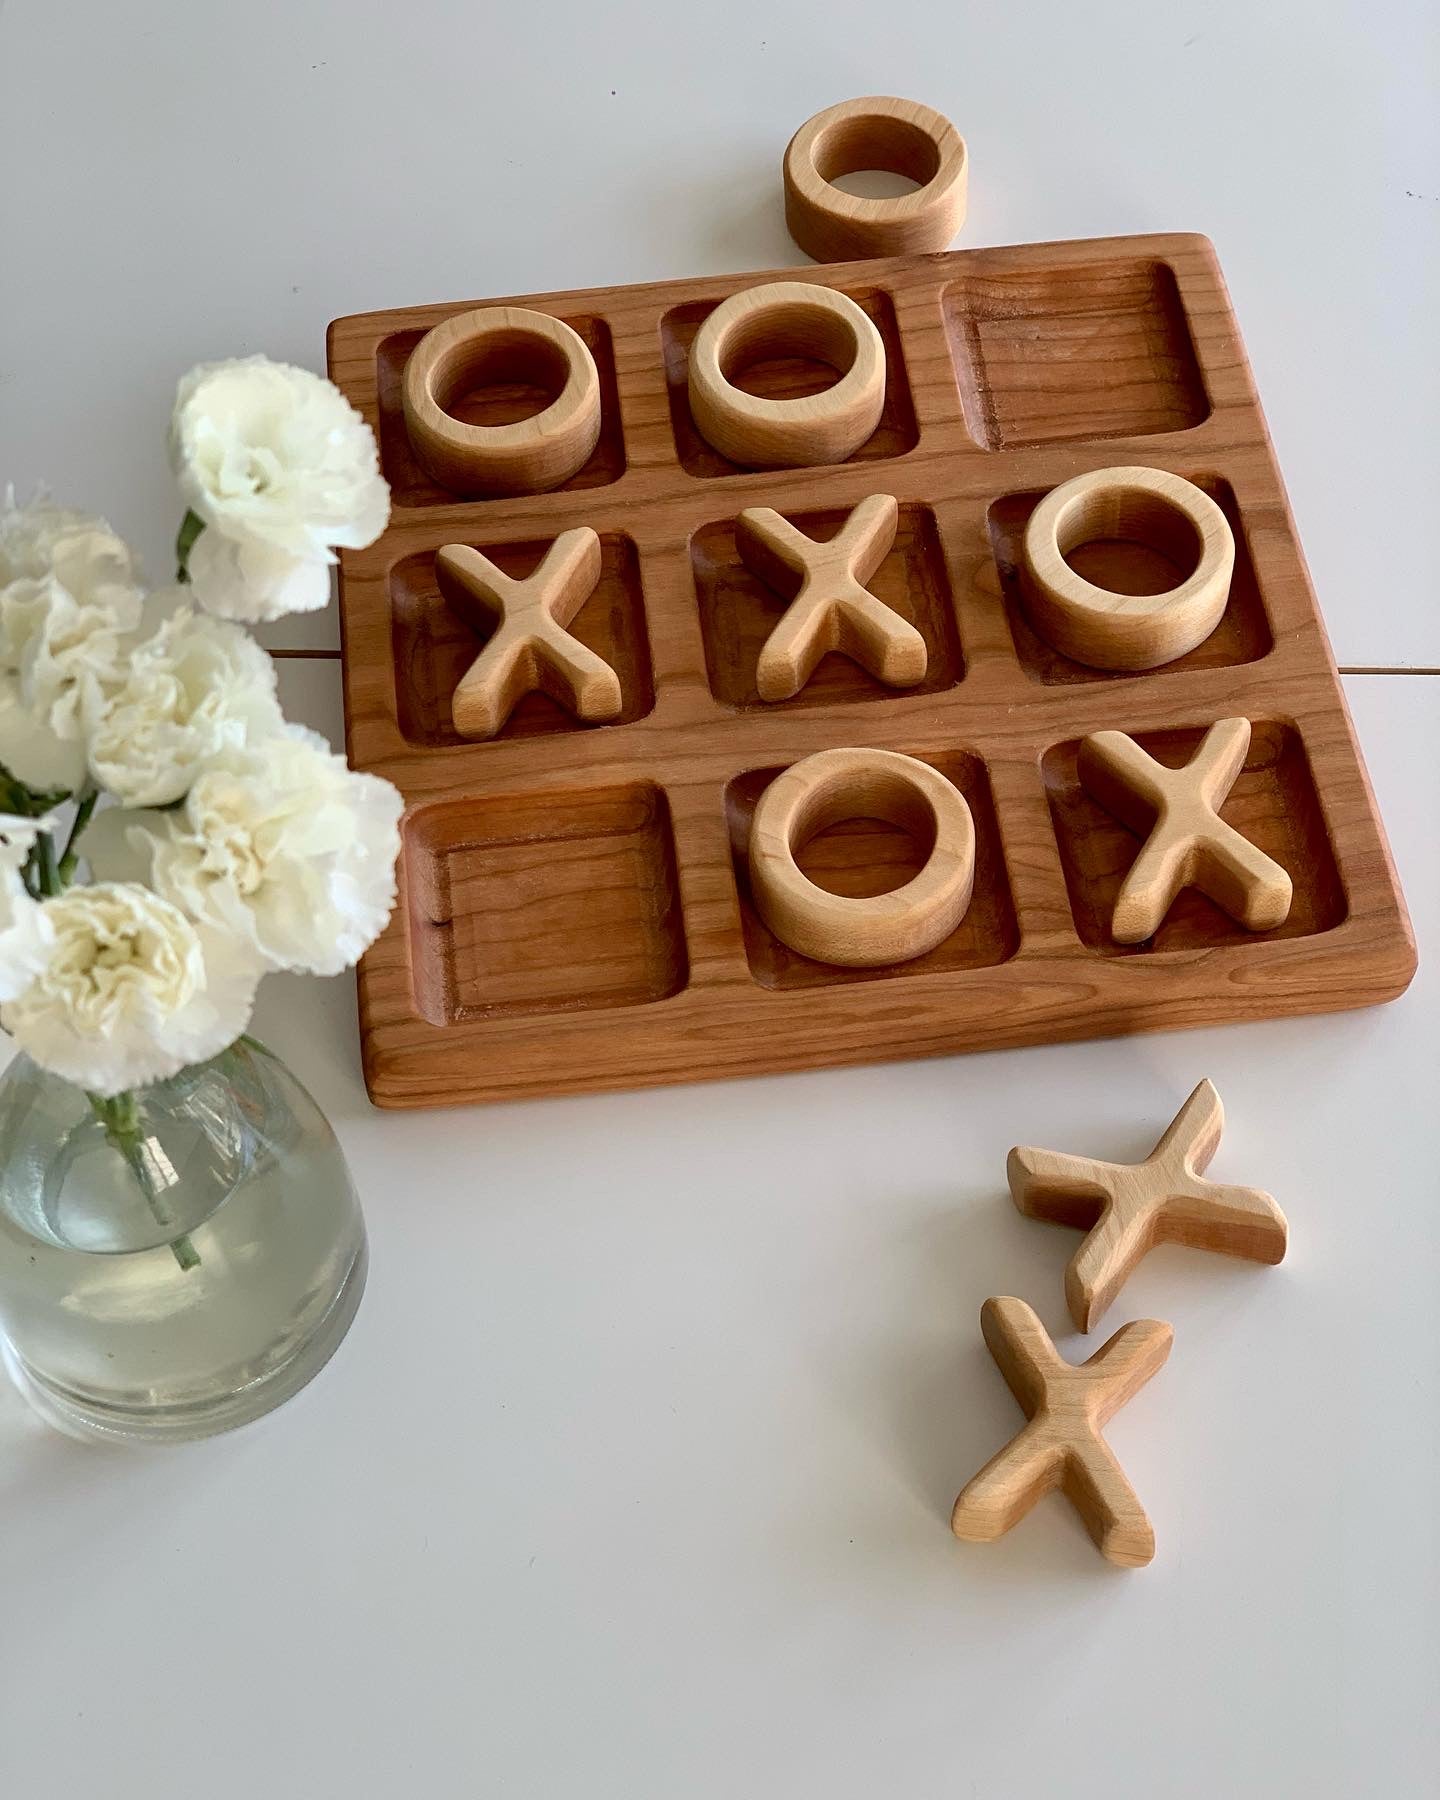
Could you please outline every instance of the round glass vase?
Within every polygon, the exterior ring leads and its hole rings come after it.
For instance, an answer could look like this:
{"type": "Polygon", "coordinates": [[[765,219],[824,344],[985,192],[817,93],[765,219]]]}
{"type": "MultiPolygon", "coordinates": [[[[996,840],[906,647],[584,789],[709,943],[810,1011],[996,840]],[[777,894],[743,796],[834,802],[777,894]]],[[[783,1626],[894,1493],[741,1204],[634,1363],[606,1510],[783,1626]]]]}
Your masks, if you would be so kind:
{"type": "Polygon", "coordinates": [[[19,1055],[0,1078],[0,1347],[11,1375],[36,1410],[52,1424],[81,1436],[172,1441],[205,1436],[250,1422],[288,1399],[324,1365],[345,1335],[364,1287],[367,1245],[360,1209],[341,1149],[324,1114],[283,1063],[252,1041],[243,1040],[212,1060],[116,1099],[99,1101],[19,1055]]]}

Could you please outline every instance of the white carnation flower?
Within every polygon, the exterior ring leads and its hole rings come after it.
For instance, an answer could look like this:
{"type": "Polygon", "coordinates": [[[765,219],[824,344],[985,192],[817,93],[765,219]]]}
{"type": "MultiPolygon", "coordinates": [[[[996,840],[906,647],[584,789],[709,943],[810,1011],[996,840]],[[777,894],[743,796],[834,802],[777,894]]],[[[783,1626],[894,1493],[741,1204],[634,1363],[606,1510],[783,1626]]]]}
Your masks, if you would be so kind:
{"type": "Polygon", "coordinates": [[[9,497],[0,515],[0,763],[28,787],[72,789],[84,778],[86,722],[120,674],[127,637],[139,627],[143,604],[132,553],[103,521],[41,504],[18,508],[9,497]]]}
{"type": "Polygon", "coordinates": [[[334,546],[361,548],[375,541],[389,518],[389,489],[379,471],[377,446],[369,426],[332,383],[304,369],[255,357],[199,366],[180,380],[171,427],[171,460],[186,504],[207,526],[192,548],[188,571],[199,604],[220,616],[253,622],[325,606],[329,597],[328,567],[336,561],[334,546]]]}
{"type": "Polygon", "coordinates": [[[351,771],[318,735],[291,725],[261,747],[226,752],[197,778],[182,808],[129,828],[130,844],[148,840],[151,855],[150,878],[155,888],[193,919],[245,942],[267,968],[299,970],[328,975],[352,965],[383,929],[395,901],[401,796],[386,780],[351,771]]]}
{"type": "Polygon", "coordinates": [[[251,958],[198,928],[169,902],[137,884],[99,883],[72,888],[40,905],[54,940],[47,963],[19,996],[0,1009],[0,1022],[37,1064],[101,1097],[176,1074],[184,1066],[216,1055],[246,1030],[260,972],[251,958]]]}
{"type": "MultiPolygon", "coordinates": [[[[7,488],[0,510],[0,588],[19,578],[43,579],[52,572],[58,547],[66,541],[92,532],[114,537],[109,524],[101,517],[51,505],[42,498],[22,506],[16,503],[13,488],[7,488]]],[[[133,560],[127,563],[128,574],[133,577],[133,560]]]]}
{"type": "Polygon", "coordinates": [[[331,591],[329,561],[294,558],[263,543],[235,540],[206,529],[194,543],[186,570],[196,598],[214,615],[250,624],[269,622],[291,613],[322,610],[330,603],[331,591]]]}
{"type": "Polygon", "coordinates": [[[90,740],[90,766],[97,782],[127,803],[139,806],[165,805],[182,797],[203,768],[219,753],[263,738],[283,728],[272,659],[238,626],[197,614],[183,605],[132,653],[126,675],[97,711],[90,740]]]}
{"type": "Polygon", "coordinates": [[[54,832],[58,822],[53,816],[43,819],[0,814],[0,1003],[17,998],[46,966],[53,941],[53,926],[25,886],[20,873],[37,836],[43,831],[54,832]]]}

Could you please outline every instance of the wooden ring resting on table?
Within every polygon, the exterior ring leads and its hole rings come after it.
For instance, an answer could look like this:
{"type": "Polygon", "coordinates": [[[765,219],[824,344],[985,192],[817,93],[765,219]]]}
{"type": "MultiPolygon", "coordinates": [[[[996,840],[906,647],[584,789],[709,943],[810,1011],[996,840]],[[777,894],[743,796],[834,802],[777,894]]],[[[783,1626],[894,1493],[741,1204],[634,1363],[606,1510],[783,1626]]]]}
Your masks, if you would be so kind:
{"type": "Polygon", "coordinates": [[[910,757],[883,750],[847,748],[814,753],[780,773],[762,793],[752,819],[748,850],[751,889],[757,910],[772,933],[792,950],[820,962],[847,967],[869,967],[911,960],[935,948],[957,927],[971,901],[976,839],[970,809],[961,792],[935,769],[910,757]],[[871,897],[855,898],[830,893],[813,882],[798,867],[795,854],[809,839],[833,824],[852,818],[873,818],[899,825],[932,845],[925,867],[901,888],[871,897]]]}
{"type": "Polygon", "coordinates": [[[1034,510],[1025,529],[1020,566],[1021,588],[1035,627],[1052,647],[1085,666],[1117,671],[1151,670],[1187,653],[1211,635],[1226,609],[1234,563],[1234,539],[1227,519],[1215,501],[1189,481],[1165,471],[1141,466],[1120,466],[1077,476],[1053,489],[1034,510]],[[1066,554],[1080,544],[1101,539],[1129,540],[1150,546],[1181,567],[1193,564],[1193,572],[1176,586],[1155,595],[1125,595],[1094,585],[1067,564],[1066,554]]]}
{"type": "Polygon", "coordinates": [[[508,495],[543,492],[561,485],[583,467],[594,451],[602,424],[599,375],[588,347],[573,329],[552,316],[523,308],[489,307],[462,312],[438,324],[418,343],[405,365],[402,409],[416,457],[434,479],[457,493],[508,495]],[[456,418],[445,408],[473,385],[514,380],[532,381],[556,396],[535,415],[504,425],[473,425],[456,418]]]}
{"type": "Polygon", "coordinates": [[[784,153],[783,174],[787,228],[798,246],[818,262],[829,262],[945,250],[959,233],[966,213],[968,164],[965,141],[947,119],[927,106],[890,97],[874,96],[842,102],[817,113],[798,129],[784,153]],[[916,192],[886,198],[854,196],[832,185],[836,177],[868,169],[884,169],[920,183],[916,192]]]}
{"type": "Polygon", "coordinates": [[[689,355],[689,403],[694,422],[703,437],[728,460],[747,467],[792,467],[843,462],[873,434],[884,406],[886,365],[884,344],[871,318],[849,296],[815,284],[786,281],[742,290],[722,302],[704,319],[689,355]],[[789,357],[817,358],[837,370],[840,379],[821,392],[803,397],[774,399],[753,395],[732,384],[731,373],[758,361],[789,357]]]}

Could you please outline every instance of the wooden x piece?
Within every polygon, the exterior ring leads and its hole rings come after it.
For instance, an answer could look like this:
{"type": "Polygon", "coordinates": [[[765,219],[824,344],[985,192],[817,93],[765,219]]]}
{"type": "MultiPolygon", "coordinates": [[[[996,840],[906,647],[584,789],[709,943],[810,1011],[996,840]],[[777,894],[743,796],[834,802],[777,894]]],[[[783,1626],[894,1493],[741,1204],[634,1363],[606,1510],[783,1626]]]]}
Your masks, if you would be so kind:
{"type": "Polygon", "coordinates": [[[1105,1312],[1141,1258],[1156,1243],[1177,1243],[1269,1264],[1281,1262],[1287,1246],[1287,1220],[1273,1198],[1262,1190],[1214,1183],[1202,1178],[1222,1136],[1224,1117],[1219,1094],[1207,1078],[1195,1088],[1147,1159],[1139,1164],[1116,1164],[1034,1148],[1012,1148],[1006,1172],[1016,1207],[1028,1217],[1089,1229],[1066,1271],[1065,1290],[1070,1313],[1080,1331],[1088,1331],[1105,1312]]]}
{"type": "Polygon", "coordinates": [[[1292,903],[1292,881],[1287,871],[1217,815],[1243,766],[1252,735],[1248,719],[1229,717],[1212,725],[1190,761],[1177,770],[1160,764],[1124,733],[1108,730],[1085,737],[1079,749],[1078,772],[1082,785],[1110,812],[1145,841],[1122,884],[1114,908],[1111,933],[1117,943],[1139,943],[1155,934],[1180,889],[1194,885],[1238,922],[1257,932],[1283,924],[1292,903]]]}
{"type": "Polygon", "coordinates": [[[757,665],[757,690],[765,701],[785,700],[799,693],[827,652],[839,650],[889,686],[906,687],[923,680],[929,659],[925,640],[916,627],[865,588],[894,543],[898,524],[898,504],[893,496],[876,494],[859,502],[835,537],[823,543],[812,540],[771,508],[750,508],[740,513],[736,544],[747,567],[772,589],[782,593],[800,576],[799,590],[762,648],[757,665]]]}
{"type": "Polygon", "coordinates": [[[952,1529],[962,1540],[991,1541],[1012,1529],[1043,1496],[1059,1487],[1074,1505],[1102,1553],[1115,1564],[1141,1567],[1154,1557],[1154,1532],[1140,1502],[1101,1434],[1104,1424],[1165,1364],[1173,1338],[1171,1325],[1157,1320],[1137,1320],[1124,1326],[1081,1366],[1071,1365],[1060,1356],[1033,1310],[1017,1297],[989,1298],[980,1311],[985,1342],[1029,1422],[960,1492],[952,1512],[952,1529]]]}
{"type": "Polygon", "coordinates": [[[476,610],[483,625],[494,625],[493,634],[454,692],[451,708],[455,731],[467,739],[490,738],[501,730],[517,702],[529,692],[541,691],[585,721],[613,720],[623,708],[621,684],[614,669],[566,629],[592,593],[600,577],[602,557],[599,536],[583,526],[556,537],[536,571],[521,581],[509,576],[475,548],[458,544],[444,545],[436,555],[437,575],[451,605],[464,614],[476,610]]]}

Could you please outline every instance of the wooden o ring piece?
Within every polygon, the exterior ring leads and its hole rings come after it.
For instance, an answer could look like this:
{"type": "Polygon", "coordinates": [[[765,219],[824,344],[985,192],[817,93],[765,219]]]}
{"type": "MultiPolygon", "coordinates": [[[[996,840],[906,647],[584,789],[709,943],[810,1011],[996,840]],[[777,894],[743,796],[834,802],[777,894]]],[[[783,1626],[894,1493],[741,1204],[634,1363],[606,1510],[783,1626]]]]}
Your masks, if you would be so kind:
{"type": "Polygon", "coordinates": [[[885,398],[886,357],[882,337],[867,314],[850,297],[829,288],[803,282],[777,282],[740,291],[719,304],[705,319],[691,347],[689,359],[689,403],[695,425],[705,439],[731,462],[750,467],[792,467],[843,462],[871,436],[880,418],[885,398]],[[729,379],[738,368],[762,360],[795,356],[819,359],[839,372],[836,384],[812,396],[775,399],[748,394],[729,379]]]}
{"type": "Polygon", "coordinates": [[[812,116],[795,134],[784,153],[783,174],[787,228],[798,246],[817,261],[828,262],[945,250],[959,233],[966,213],[968,168],[966,144],[951,122],[927,106],[890,97],[873,96],[840,102],[812,116]],[[854,196],[832,185],[836,177],[872,167],[904,175],[920,184],[917,191],[887,198],[854,196]]]}
{"type": "Polygon", "coordinates": [[[416,457],[434,479],[457,493],[510,495],[548,491],[580,471],[594,451],[602,423],[599,375],[587,345],[571,327],[546,314],[518,307],[487,307],[456,314],[434,327],[416,346],[404,369],[402,409],[416,457]],[[456,395],[485,382],[528,380],[556,394],[554,399],[534,416],[503,425],[470,424],[445,410],[456,395]]]}
{"type": "Polygon", "coordinates": [[[1023,539],[1019,573],[1023,595],[1035,627],[1052,647],[1085,666],[1118,671],[1153,670],[1202,644],[1219,623],[1227,604],[1234,563],[1234,539],[1227,519],[1215,501],[1189,481],[1165,471],[1141,466],[1119,466],[1076,476],[1053,489],[1032,512],[1023,539]],[[1064,559],[1077,545],[1099,539],[1122,539],[1148,545],[1182,567],[1193,563],[1193,572],[1173,588],[1154,595],[1125,595],[1097,586],[1078,574],[1064,559]]]}
{"type": "Polygon", "coordinates": [[[971,902],[976,839],[970,809],[959,789],[928,765],[898,753],[875,749],[843,748],[814,753],[781,772],[762,793],[752,818],[748,851],[751,888],[759,915],[778,939],[793,950],[817,961],[845,967],[869,967],[911,960],[933,949],[955,929],[971,902]],[[925,868],[900,888],[873,897],[855,898],[833,894],[813,883],[798,867],[795,854],[812,836],[843,819],[881,818],[933,843],[925,868]]]}

